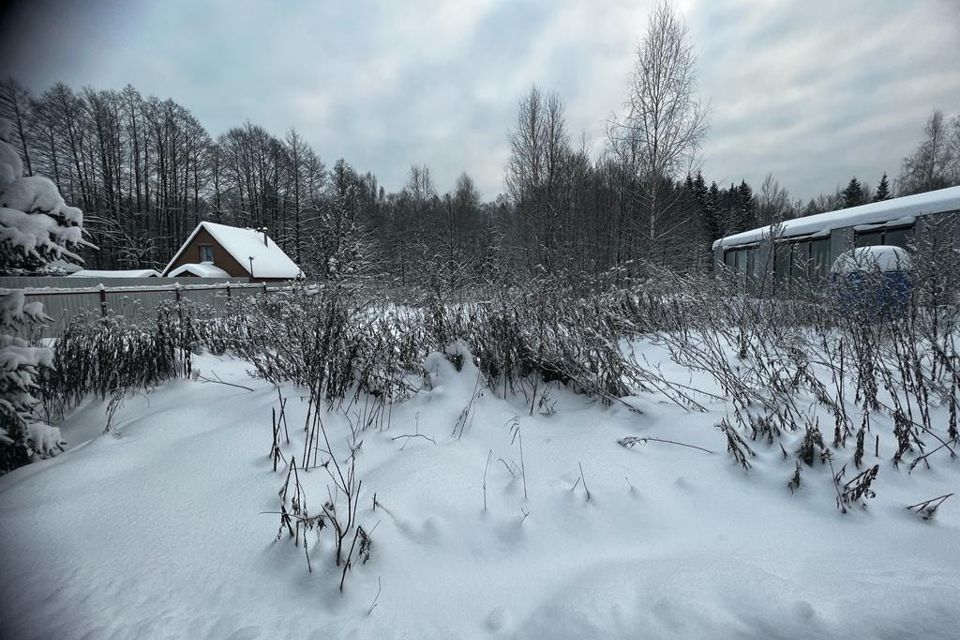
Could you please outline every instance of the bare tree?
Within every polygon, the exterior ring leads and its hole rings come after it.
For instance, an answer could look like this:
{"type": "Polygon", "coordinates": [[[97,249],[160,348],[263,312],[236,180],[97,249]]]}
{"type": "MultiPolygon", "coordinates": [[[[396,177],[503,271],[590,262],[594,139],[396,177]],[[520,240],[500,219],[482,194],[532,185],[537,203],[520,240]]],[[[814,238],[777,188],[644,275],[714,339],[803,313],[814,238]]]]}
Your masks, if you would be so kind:
{"type": "Polygon", "coordinates": [[[560,264],[565,232],[571,228],[570,220],[572,199],[570,192],[570,171],[573,154],[566,129],[563,102],[557,93],[545,95],[534,85],[520,103],[517,124],[510,134],[511,154],[506,171],[505,182],[517,213],[522,246],[527,254],[528,267],[540,266],[551,273],[560,264]]]}
{"type": "Polygon", "coordinates": [[[765,177],[757,197],[757,223],[763,225],[776,224],[791,217],[791,205],[787,190],[769,172],[765,177]]]}
{"type": "MultiPolygon", "coordinates": [[[[927,120],[924,130],[924,136],[914,153],[903,160],[899,182],[900,195],[909,195],[947,187],[960,182],[960,177],[953,169],[960,160],[960,141],[951,141],[951,131],[942,111],[936,110],[927,120]]],[[[953,135],[960,138],[960,122],[955,121],[952,126],[957,130],[953,135]]]]}
{"type": "Polygon", "coordinates": [[[8,119],[13,123],[16,146],[22,154],[26,176],[34,175],[27,140],[27,121],[29,117],[28,113],[30,100],[28,91],[11,77],[4,83],[0,83],[0,115],[8,119]]]}
{"type": "Polygon", "coordinates": [[[707,132],[707,108],[701,103],[697,93],[696,55],[684,20],[667,1],[662,1],[650,17],[644,37],[638,45],[622,121],[615,121],[611,129],[613,147],[622,155],[628,152],[630,164],[637,171],[644,189],[638,196],[642,198],[647,212],[646,235],[652,244],[684,221],[669,221],[676,203],[668,187],[671,180],[693,168],[702,142],[707,132]]]}

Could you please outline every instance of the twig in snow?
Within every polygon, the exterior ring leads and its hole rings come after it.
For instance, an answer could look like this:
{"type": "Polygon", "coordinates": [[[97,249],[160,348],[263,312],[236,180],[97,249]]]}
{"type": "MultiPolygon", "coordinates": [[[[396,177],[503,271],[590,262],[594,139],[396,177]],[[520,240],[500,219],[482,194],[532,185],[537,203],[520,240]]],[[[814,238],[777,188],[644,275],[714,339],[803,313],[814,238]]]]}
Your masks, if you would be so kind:
{"type": "Polygon", "coordinates": [[[520,523],[522,524],[525,520],[530,514],[530,512],[523,509],[522,505],[520,508],[522,513],[523,513],[523,517],[521,518],[520,523]]]}
{"type": "Polygon", "coordinates": [[[374,599],[369,609],[368,610],[367,615],[370,616],[377,605],[378,599],[380,594],[382,590],[382,583],[381,578],[382,577],[378,576],[378,590],[374,599]]]}
{"type": "Polygon", "coordinates": [[[492,449],[489,449],[487,457],[483,475],[482,488],[483,486],[483,496],[484,512],[488,511],[487,510],[487,486],[486,482],[487,474],[491,460],[492,456],[492,449]]]}
{"type": "Polygon", "coordinates": [[[929,520],[933,518],[938,507],[944,503],[954,493],[949,493],[906,507],[907,509],[916,513],[924,520],[929,520]]]}
{"type": "Polygon", "coordinates": [[[586,500],[590,502],[591,496],[588,488],[586,484],[585,478],[583,472],[582,465],[578,460],[578,466],[580,470],[580,479],[582,480],[584,488],[586,495],[586,500]]]}
{"type": "Polygon", "coordinates": [[[517,440],[520,453],[520,464],[521,476],[524,493],[524,500],[528,499],[527,489],[525,477],[525,468],[522,444],[522,438],[518,416],[512,419],[511,429],[512,435],[511,445],[517,440]]]}
{"type": "Polygon", "coordinates": [[[396,436],[392,437],[391,440],[405,439],[414,438],[423,438],[429,441],[435,445],[436,443],[434,439],[430,437],[423,434],[415,433],[417,434],[403,434],[396,436]]]}
{"type": "Polygon", "coordinates": [[[510,475],[511,475],[515,480],[517,476],[516,463],[512,461],[513,467],[511,467],[509,462],[502,458],[498,458],[498,461],[502,463],[510,475]]]}
{"type": "Polygon", "coordinates": [[[650,441],[664,443],[699,450],[711,454],[715,454],[716,452],[699,446],[655,437],[641,437],[629,436],[618,440],[618,444],[626,448],[631,448],[638,444],[645,444],[650,441]]]}
{"type": "Polygon", "coordinates": [[[254,389],[241,385],[222,380],[216,372],[212,372],[216,379],[211,379],[197,373],[196,375],[196,379],[204,383],[212,383],[221,384],[246,390],[253,393],[254,389]]]}

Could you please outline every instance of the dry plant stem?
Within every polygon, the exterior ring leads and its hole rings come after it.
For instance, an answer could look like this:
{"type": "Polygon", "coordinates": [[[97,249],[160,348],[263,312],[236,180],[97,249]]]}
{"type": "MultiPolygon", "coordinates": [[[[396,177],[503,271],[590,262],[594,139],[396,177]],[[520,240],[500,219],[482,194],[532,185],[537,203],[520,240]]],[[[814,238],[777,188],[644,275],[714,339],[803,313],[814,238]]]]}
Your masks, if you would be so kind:
{"type": "Polygon", "coordinates": [[[482,484],[483,492],[483,511],[486,512],[487,510],[487,475],[489,468],[492,456],[492,448],[488,452],[484,469],[482,484]]]}
{"type": "Polygon", "coordinates": [[[198,380],[204,383],[211,383],[220,384],[241,389],[252,392],[255,389],[238,384],[229,382],[222,380],[216,372],[211,372],[217,379],[211,379],[199,374],[196,376],[198,380]]]}
{"type": "Polygon", "coordinates": [[[435,439],[426,435],[417,433],[418,434],[403,434],[395,436],[390,439],[394,441],[401,439],[405,439],[404,440],[412,438],[422,438],[429,441],[435,445],[436,443],[435,439]]]}
{"type": "Polygon", "coordinates": [[[714,454],[717,452],[695,445],[654,437],[638,437],[628,436],[618,441],[618,444],[627,448],[631,448],[637,444],[652,442],[656,442],[674,445],[702,451],[709,454],[714,454]]]}
{"type": "Polygon", "coordinates": [[[380,576],[378,576],[378,589],[374,599],[372,603],[367,612],[367,616],[370,616],[377,605],[379,597],[381,593],[382,589],[382,581],[380,576]]]}
{"type": "Polygon", "coordinates": [[[583,485],[586,495],[586,500],[590,502],[591,494],[587,486],[583,472],[582,465],[578,460],[578,465],[580,472],[580,478],[582,481],[583,485]]]}

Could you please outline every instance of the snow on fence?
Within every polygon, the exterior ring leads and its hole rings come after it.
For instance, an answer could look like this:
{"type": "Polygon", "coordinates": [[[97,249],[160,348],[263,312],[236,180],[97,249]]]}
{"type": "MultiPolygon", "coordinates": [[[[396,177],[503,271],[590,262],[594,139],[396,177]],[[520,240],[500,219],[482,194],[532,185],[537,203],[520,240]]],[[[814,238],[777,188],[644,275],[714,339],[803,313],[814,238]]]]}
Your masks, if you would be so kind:
{"type": "Polygon", "coordinates": [[[155,318],[161,304],[166,301],[187,300],[209,304],[216,308],[222,306],[227,300],[239,296],[257,296],[288,287],[285,283],[248,283],[246,278],[216,279],[178,278],[114,278],[100,279],[93,285],[89,279],[69,278],[34,278],[0,277],[0,293],[13,289],[23,290],[28,302],[37,301],[43,303],[45,313],[52,318],[45,327],[42,337],[58,337],[74,318],[82,314],[117,314],[130,321],[135,321],[155,318]]]}

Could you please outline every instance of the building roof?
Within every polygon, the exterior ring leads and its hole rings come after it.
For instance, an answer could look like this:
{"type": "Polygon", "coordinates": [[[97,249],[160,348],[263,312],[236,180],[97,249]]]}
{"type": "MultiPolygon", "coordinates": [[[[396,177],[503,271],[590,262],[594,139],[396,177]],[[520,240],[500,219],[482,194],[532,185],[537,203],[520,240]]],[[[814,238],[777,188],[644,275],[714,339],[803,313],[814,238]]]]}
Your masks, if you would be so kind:
{"type": "Polygon", "coordinates": [[[84,278],[139,278],[160,277],[160,273],[153,269],[114,270],[93,270],[81,269],[71,274],[67,277],[84,278]]]}
{"type": "Polygon", "coordinates": [[[178,277],[184,275],[191,275],[203,278],[230,278],[230,275],[224,270],[209,262],[202,263],[190,263],[179,266],[168,273],[166,277],[178,277]]]}
{"type": "MultiPolygon", "coordinates": [[[[876,224],[902,219],[906,222],[913,222],[909,218],[950,211],[960,210],[960,187],[953,187],[939,190],[808,216],[785,221],[780,226],[779,237],[784,238],[822,233],[827,233],[833,229],[852,226],[876,224]]],[[[775,228],[771,225],[728,236],[715,241],[712,248],[735,246],[755,243],[769,237],[775,228]]]]}
{"type": "Polygon", "coordinates": [[[251,256],[253,260],[253,272],[249,276],[257,278],[295,279],[303,276],[303,272],[269,236],[264,240],[265,234],[257,230],[241,228],[210,222],[201,222],[184,243],[165,268],[163,273],[168,273],[172,266],[201,229],[206,230],[221,246],[229,254],[249,273],[251,256]]]}

